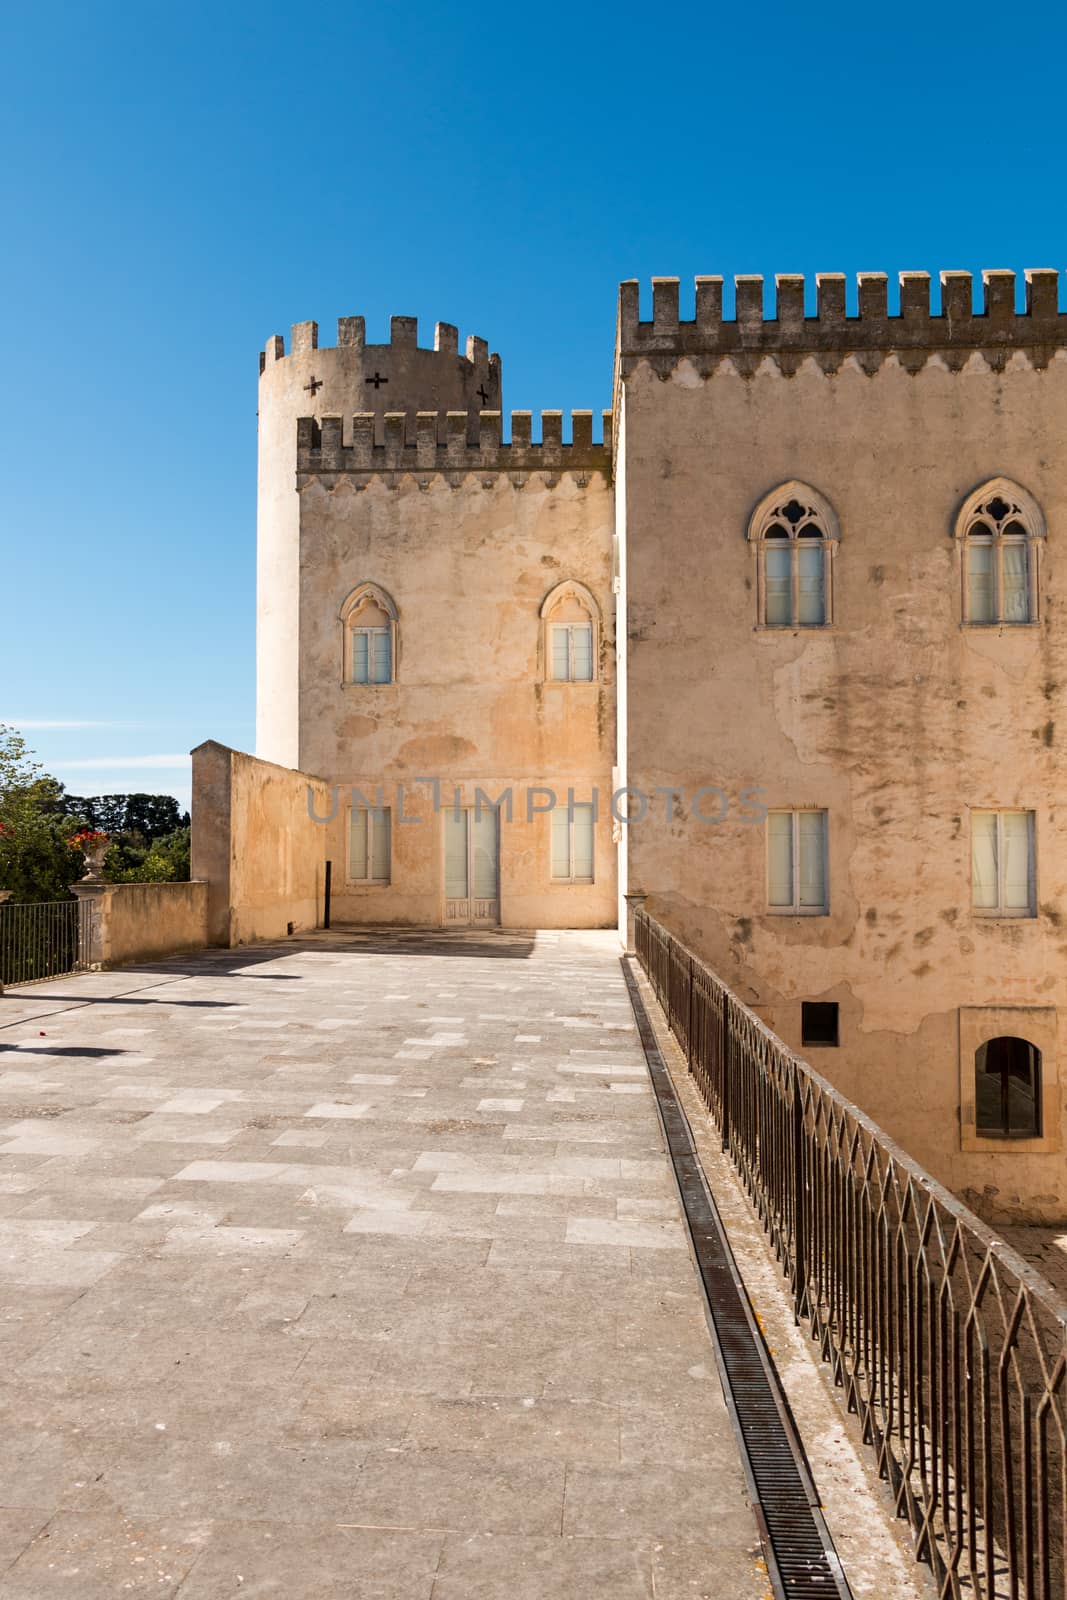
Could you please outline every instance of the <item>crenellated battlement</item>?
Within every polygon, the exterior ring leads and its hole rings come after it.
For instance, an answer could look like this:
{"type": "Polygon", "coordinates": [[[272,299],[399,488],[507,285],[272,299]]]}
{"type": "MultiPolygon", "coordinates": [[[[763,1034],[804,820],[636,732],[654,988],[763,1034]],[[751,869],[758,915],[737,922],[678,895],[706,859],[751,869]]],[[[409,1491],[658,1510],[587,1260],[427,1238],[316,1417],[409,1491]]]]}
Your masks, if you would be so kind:
{"type": "Polygon", "coordinates": [[[678,278],[652,279],[652,320],[640,319],[640,285],[636,279],[620,284],[617,331],[617,360],[623,378],[642,360],[664,377],[684,355],[705,375],[729,357],[742,375],[750,375],[766,356],[788,375],[809,355],[828,371],[852,354],[869,373],[894,354],[908,370],[917,371],[938,353],[947,365],[958,370],[974,352],[981,352],[992,367],[1001,367],[1014,350],[1026,350],[1034,366],[1046,366],[1055,351],[1067,347],[1067,313],[1059,311],[1059,270],[1032,269],[1025,271],[1025,309],[1016,310],[1016,273],[1006,270],[984,271],[981,276],[981,310],[974,309],[974,286],[969,271],[940,272],[941,307],[933,311],[929,273],[905,271],[899,275],[899,311],[889,314],[889,277],[883,273],[858,274],[858,315],[846,315],[846,275],[816,274],[816,315],[806,316],[804,275],[780,275],[775,278],[775,316],[764,315],[764,279],[757,275],[735,276],[735,316],[730,320],[723,315],[723,277],[705,276],[695,278],[695,318],[680,319],[678,278]]]}
{"type": "Polygon", "coordinates": [[[585,410],[571,412],[572,442],[563,443],[563,411],[555,410],[541,412],[541,441],[533,442],[531,411],[511,411],[511,442],[502,442],[502,412],[418,411],[412,436],[405,412],[385,413],[384,438],[380,437],[380,420],[375,413],[354,413],[346,430],[343,416],[300,417],[297,423],[297,480],[382,473],[409,474],[428,481],[428,475],[545,473],[555,478],[564,473],[610,475],[612,413],[603,412],[603,443],[593,442],[593,411],[585,410]]]}
{"type": "MultiPolygon", "coordinates": [[[[390,321],[390,338],[388,344],[367,344],[365,317],[347,316],[338,318],[336,346],[319,346],[319,327],[315,320],[292,324],[289,354],[294,355],[325,349],[378,354],[384,359],[385,354],[422,350],[424,354],[464,359],[474,368],[488,369],[499,365],[499,355],[490,354],[487,341],[475,335],[467,336],[464,355],[460,356],[458,328],[453,324],[436,322],[432,349],[418,346],[418,318],[406,316],[393,316],[390,321]]],[[[283,335],[274,335],[267,342],[265,350],[260,353],[259,368],[261,375],[276,362],[287,358],[283,335]]]]}

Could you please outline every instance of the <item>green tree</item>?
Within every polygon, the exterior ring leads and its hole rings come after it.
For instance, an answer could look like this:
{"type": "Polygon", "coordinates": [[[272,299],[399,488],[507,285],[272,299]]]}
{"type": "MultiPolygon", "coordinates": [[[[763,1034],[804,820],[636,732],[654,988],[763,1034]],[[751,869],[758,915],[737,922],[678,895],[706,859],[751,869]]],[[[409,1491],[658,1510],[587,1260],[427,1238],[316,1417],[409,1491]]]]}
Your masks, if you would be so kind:
{"type": "Polygon", "coordinates": [[[34,761],[23,737],[15,729],[0,723],[0,888],[12,890],[14,900],[25,902],[67,899],[70,885],[83,875],[84,859],[81,852],[70,847],[68,840],[85,818],[69,814],[62,785],[34,761]]]}
{"type": "Polygon", "coordinates": [[[104,860],[103,875],[110,882],[160,882],[188,880],[190,876],[190,829],[185,825],[145,846],[142,834],[121,834],[110,847],[104,860]]]}
{"type": "Polygon", "coordinates": [[[145,867],[151,866],[152,871],[166,869],[166,879],[157,881],[187,881],[190,877],[190,852],[191,830],[187,824],[176,829],[171,833],[154,841],[146,858],[145,867]]]}
{"type": "Polygon", "coordinates": [[[123,834],[139,835],[147,846],[189,824],[189,814],[182,811],[177,800],[172,795],[134,793],[102,795],[87,797],[66,796],[66,803],[72,812],[85,818],[90,826],[115,836],[123,834]]]}

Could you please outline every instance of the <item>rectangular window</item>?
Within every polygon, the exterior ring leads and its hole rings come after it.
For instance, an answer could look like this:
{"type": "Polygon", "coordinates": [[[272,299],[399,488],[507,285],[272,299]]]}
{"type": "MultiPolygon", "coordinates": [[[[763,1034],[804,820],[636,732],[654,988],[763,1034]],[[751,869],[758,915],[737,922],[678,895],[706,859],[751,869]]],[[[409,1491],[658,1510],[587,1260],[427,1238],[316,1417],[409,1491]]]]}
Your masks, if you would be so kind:
{"type": "Polygon", "coordinates": [[[387,627],[352,628],[352,682],[380,684],[392,681],[392,649],[391,630],[387,627]]]}
{"type": "Polygon", "coordinates": [[[1030,811],[972,811],[972,906],[978,912],[998,916],[1034,916],[1036,887],[1034,813],[1030,811]]]}
{"type": "Polygon", "coordinates": [[[827,836],[827,814],[824,810],[769,811],[767,823],[768,873],[768,903],[772,911],[799,914],[825,914],[828,910],[827,836]]]}
{"type": "Polygon", "coordinates": [[[763,620],[766,627],[823,627],[827,620],[828,556],[814,524],[808,524],[796,539],[790,539],[782,532],[771,531],[763,542],[764,604],[763,620]]]}
{"type": "MultiPolygon", "coordinates": [[[[1031,566],[1028,540],[1021,535],[994,540],[988,533],[971,532],[966,541],[965,557],[967,586],[966,601],[966,621],[975,624],[1025,624],[1031,621],[1031,566]]],[[[1012,527],[1018,529],[1021,525],[1015,522],[1012,527]]]]}
{"type": "Polygon", "coordinates": [[[362,807],[353,807],[350,816],[349,839],[349,881],[389,884],[391,876],[391,813],[388,807],[378,811],[362,807]]]}
{"type": "Polygon", "coordinates": [[[590,883],[594,882],[594,807],[590,804],[574,804],[569,815],[567,806],[556,806],[551,815],[551,875],[553,880],[563,882],[590,883]]]}
{"type": "Polygon", "coordinates": [[[802,1002],[802,1047],[839,1047],[839,1002],[802,1002]]]}
{"type": "Polygon", "coordinates": [[[552,624],[550,629],[551,677],[557,681],[593,681],[592,625],[588,623],[552,624]]]}

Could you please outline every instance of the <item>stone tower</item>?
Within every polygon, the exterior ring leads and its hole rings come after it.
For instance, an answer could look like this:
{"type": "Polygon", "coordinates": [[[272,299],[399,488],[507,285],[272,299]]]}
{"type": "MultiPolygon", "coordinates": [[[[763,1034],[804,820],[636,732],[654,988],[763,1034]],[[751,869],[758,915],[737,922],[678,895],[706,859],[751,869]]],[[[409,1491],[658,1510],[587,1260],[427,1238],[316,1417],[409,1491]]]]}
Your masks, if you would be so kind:
{"type": "MultiPolygon", "coordinates": [[[[593,441],[593,412],[573,412],[567,442],[562,411],[543,411],[537,440],[530,411],[513,412],[505,440],[499,360],[475,337],[461,356],[455,327],[438,323],[434,350],[419,349],[415,318],[396,317],[389,345],[366,345],[362,318],[341,319],[336,348],[319,350],[315,323],[295,326],[288,356],[279,337],[269,341],[260,375],[257,754],[266,761],[326,780],[335,799],[315,844],[332,866],[332,909],[337,922],[530,927],[605,926],[615,920],[615,851],[609,805],[615,726],[610,413],[605,418],[603,443],[593,441]],[[548,793],[562,797],[563,823],[550,817],[543,801],[548,793]]],[[[285,874],[293,847],[292,835],[277,840],[277,870],[285,874]]]]}
{"type": "Polygon", "coordinates": [[[388,417],[414,443],[416,414],[437,412],[443,431],[445,414],[466,412],[470,429],[475,430],[479,411],[501,409],[501,363],[482,338],[470,336],[461,355],[456,326],[438,322],[432,350],[418,347],[417,318],[393,316],[388,344],[366,344],[364,317],[339,318],[335,348],[319,348],[317,323],[309,321],[292,326],[290,352],[286,354],[282,336],[272,336],[260,358],[257,557],[257,755],[287,767],[299,765],[299,621],[300,519],[295,467],[297,419],[311,415],[323,419],[359,416],[381,444],[388,417]]]}

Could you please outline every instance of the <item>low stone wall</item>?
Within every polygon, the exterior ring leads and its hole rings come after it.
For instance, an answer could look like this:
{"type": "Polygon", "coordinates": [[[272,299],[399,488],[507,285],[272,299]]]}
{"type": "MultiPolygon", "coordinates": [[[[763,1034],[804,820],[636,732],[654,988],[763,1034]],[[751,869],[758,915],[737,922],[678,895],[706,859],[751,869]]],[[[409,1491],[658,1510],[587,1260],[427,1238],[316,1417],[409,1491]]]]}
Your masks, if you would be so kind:
{"type": "Polygon", "coordinates": [[[208,885],[202,881],[110,884],[99,879],[83,879],[73,890],[88,908],[87,948],[83,948],[82,959],[92,968],[106,968],[201,949],[208,943],[208,885]]]}
{"type": "Polygon", "coordinates": [[[309,811],[309,795],[317,815],[328,816],[331,798],[328,784],[302,772],[275,765],[209,740],[192,751],[193,771],[191,857],[193,877],[207,882],[207,943],[228,947],[285,936],[287,932],[311,929],[321,925],[325,883],[325,867],[338,826],[316,822],[309,811]]]}
{"type": "Polygon", "coordinates": [[[102,910],[104,965],[113,966],[153,957],[204,948],[207,942],[208,885],[201,881],[116,884],[108,886],[104,894],[102,910]]]}

